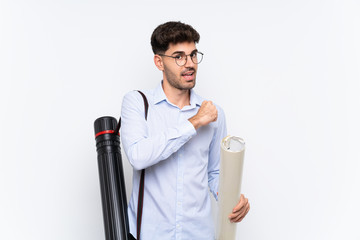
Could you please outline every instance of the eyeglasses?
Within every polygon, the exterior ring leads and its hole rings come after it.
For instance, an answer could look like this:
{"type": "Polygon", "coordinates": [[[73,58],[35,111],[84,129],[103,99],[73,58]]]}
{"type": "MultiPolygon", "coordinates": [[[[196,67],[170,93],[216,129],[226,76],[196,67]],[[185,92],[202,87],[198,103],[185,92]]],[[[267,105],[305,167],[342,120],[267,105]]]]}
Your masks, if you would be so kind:
{"type": "Polygon", "coordinates": [[[171,56],[163,54],[159,54],[157,55],[162,56],[169,57],[175,59],[176,64],[179,66],[184,66],[187,62],[187,56],[190,56],[191,59],[194,64],[198,64],[202,61],[203,57],[204,54],[200,52],[196,51],[193,52],[187,55],[184,53],[177,53],[173,56],[171,56]]]}

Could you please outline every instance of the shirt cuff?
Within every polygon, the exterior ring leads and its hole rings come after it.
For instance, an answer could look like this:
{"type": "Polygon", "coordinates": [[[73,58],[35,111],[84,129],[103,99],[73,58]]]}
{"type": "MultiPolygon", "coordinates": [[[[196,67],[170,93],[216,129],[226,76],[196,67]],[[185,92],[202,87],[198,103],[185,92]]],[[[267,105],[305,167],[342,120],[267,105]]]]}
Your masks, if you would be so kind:
{"type": "Polygon", "coordinates": [[[188,140],[193,137],[197,133],[196,130],[192,124],[189,120],[185,120],[179,127],[180,133],[182,136],[186,136],[187,140],[188,140]]]}

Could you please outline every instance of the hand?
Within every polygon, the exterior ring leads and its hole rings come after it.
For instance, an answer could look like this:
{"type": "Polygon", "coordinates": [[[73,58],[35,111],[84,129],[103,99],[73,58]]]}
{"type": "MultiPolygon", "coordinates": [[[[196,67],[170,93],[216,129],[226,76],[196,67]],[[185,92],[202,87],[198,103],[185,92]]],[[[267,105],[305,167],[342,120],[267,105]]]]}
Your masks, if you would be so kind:
{"type": "Polygon", "coordinates": [[[250,209],[250,205],[248,199],[244,197],[244,196],[242,193],[238,204],[234,207],[233,211],[229,216],[229,220],[232,222],[241,222],[245,216],[246,216],[250,209]]]}
{"type": "Polygon", "coordinates": [[[214,104],[210,101],[203,101],[196,115],[189,119],[189,120],[193,125],[195,128],[196,129],[197,129],[202,126],[206,125],[217,120],[218,113],[216,108],[214,104]]]}

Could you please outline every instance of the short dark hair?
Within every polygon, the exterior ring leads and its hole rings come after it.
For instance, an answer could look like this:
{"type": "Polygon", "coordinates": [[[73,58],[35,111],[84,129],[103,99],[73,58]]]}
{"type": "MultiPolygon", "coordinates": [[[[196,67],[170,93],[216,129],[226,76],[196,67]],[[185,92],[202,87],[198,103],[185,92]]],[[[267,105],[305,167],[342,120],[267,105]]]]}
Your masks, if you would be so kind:
{"type": "Polygon", "coordinates": [[[198,43],[200,39],[199,33],[191,26],[180,22],[171,21],[160,25],[153,31],[151,38],[151,44],[154,54],[163,53],[169,48],[169,43],[175,44],[185,42],[191,42],[198,43]]]}

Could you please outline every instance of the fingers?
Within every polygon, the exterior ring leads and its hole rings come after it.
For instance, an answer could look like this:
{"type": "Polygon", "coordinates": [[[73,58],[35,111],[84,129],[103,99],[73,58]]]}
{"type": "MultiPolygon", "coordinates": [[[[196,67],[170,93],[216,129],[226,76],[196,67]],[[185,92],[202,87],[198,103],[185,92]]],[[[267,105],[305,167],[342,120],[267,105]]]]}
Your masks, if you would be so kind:
{"type": "Polygon", "coordinates": [[[203,101],[196,115],[189,119],[190,122],[194,125],[195,129],[197,129],[202,126],[208,125],[208,124],[217,120],[218,114],[216,107],[212,102],[213,101],[203,101]]]}
{"type": "Polygon", "coordinates": [[[207,100],[203,101],[201,106],[199,110],[199,113],[205,118],[207,118],[207,124],[212,121],[216,121],[218,114],[216,107],[213,103],[212,101],[205,101],[207,100]]]}
{"type": "Polygon", "coordinates": [[[250,209],[250,204],[248,203],[242,211],[239,211],[230,215],[229,218],[230,222],[238,222],[242,221],[242,219],[246,216],[250,209]]]}
{"type": "Polygon", "coordinates": [[[233,210],[233,211],[229,216],[229,220],[232,222],[240,222],[246,216],[250,209],[250,204],[247,198],[245,198],[242,194],[239,201],[239,202],[233,210]]]}
{"type": "Polygon", "coordinates": [[[237,216],[234,216],[236,217],[230,219],[231,222],[241,222],[245,216],[246,216],[250,209],[250,205],[248,204],[245,209],[246,209],[245,212],[241,213],[237,216]]]}
{"type": "Polygon", "coordinates": [[[241,194],[239,202],[234,208],[233,211],[233,213],[240,211],[246,204],[248,201],[248,199],[243,196],[245,195],[241,194]]]}

